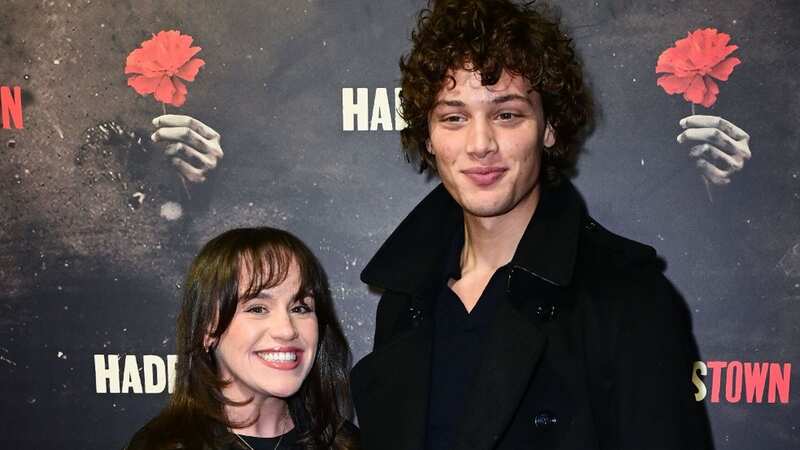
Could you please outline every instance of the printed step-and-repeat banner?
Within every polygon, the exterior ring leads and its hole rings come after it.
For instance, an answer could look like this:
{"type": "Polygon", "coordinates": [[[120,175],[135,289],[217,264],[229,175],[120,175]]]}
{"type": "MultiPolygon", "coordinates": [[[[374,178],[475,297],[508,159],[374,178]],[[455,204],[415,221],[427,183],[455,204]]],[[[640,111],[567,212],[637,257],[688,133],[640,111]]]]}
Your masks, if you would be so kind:
{"type": "MultiPolygon", "coordinates": [[[[93,449],[122,448],[134,431],[160,410],[174,384],[174,318],[187,264],[205,240],[231,227],[267,225],[288,229],[308,243],[327,269],[337,306],[356,360],[370,351],[377,297],[357,279],[361,268],[404,216],[437,182],[417,173],[401,156],[398,131],[405,126],[398,110],[398,59],[406,50],[421,0],[317,0],[128,2],[4,0],[0,9],[0,290],[0,448],[93,449]],[[188,115],[203,123],[205,160],[192,157],[167,139],[152,139],[153,119],[164,114],[188,115]],[[158,86],[141,68],[156,58],[175,69],[170,86],[158,86]],[[158,54],[157,46],[173,49],[170,55],[158,54]]],[[[599,121],[586,146],[576,182],[596,219],[612,231],[654,246],[668,263],[667,274],[689,304],[702,358],[687,377],[696,388],[695,399],[707,404],[718,449],[791,449],[800,445],[797,375],[800,358],[800,108],[800,4],[794,1],[702,0],[554,0],[583,59],[599,109],[599,121]],[[733,142],[734,164],[679,140],[680,120],[693,113],[721,118],[716,123],[733,142]],[[671,62],[693,50],[716,62],[715,72],[691,88],[671,62]]]]}

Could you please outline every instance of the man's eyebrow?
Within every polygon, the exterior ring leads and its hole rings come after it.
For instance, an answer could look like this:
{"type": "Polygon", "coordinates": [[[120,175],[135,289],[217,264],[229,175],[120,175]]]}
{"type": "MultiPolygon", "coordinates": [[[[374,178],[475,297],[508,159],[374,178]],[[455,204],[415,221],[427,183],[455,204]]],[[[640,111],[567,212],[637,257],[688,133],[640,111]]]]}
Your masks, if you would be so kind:
{"type": "MultiPolygon", "coordinates": [[[[500,104],[518,100],[523,101],[528,104],[532,105],[531,101],[529,97],[518,94],[506,94],[508,95],[499,96],[492,99],[489,103],[496,104],[500,104]]],[[[439,106],[464,107],[465,103],[459,100],[437,100],[433,105],[431,109],[435,109],[439,106]]]]}
{"type": "Polygon", "coordinates": [[[491,103],[495,104],[499,104],[509,102],[516,100],[520,100],[525,102],[530,105],[532,104],[529,97],[516,94],[509,94],[501,96],[492,99],[491,103]]]}
{"type": "Polygon", "coordinates": [[[433,105],[431,109],[432,110],[440,106],[462,107],[465,106],[465,103],[459,100],[437,100],[433,105]]]}

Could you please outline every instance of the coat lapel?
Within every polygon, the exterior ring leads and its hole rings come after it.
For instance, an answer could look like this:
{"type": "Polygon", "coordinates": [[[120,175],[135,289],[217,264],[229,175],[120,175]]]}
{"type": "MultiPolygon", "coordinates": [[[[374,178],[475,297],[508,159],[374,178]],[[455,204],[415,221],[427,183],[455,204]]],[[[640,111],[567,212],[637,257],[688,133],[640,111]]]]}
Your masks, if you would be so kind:
{"type": "Polygon", "coordinates": [[[482,364],[475,379],[472,394],[467,400],[464,414],[459,427],[458,440],[454,448],[458,450],[487,450],[494,447],[513,417],[545,348],[546,340],[544,332],[513,306],[511,302],[504,301],[499,307],[482,351],[482,364]]]}
{"type": "Polygon", "coordinates": [[[380,448],[384,450],[418,450],[424,448],[431,366],[432,328],[430,321],[423,321],[419,326],[405,332],[383,348],[373,352],[360,361],[353,370],[353,384],[365,387],[354,393],[365,448],[380,448]]]}

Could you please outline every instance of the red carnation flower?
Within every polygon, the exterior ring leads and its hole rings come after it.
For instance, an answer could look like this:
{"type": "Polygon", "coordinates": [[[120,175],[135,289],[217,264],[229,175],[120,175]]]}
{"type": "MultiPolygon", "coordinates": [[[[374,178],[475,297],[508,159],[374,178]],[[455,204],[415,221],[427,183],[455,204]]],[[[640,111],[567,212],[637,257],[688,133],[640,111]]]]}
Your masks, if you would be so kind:
{"type": "Polygon", "coordinates": [[[191,47],[193,39],[190,35],[182,35],[178,30],[160,31],[152,38],[141,43],[140,47],[132,51],[127,57],[124,74],[135,74],[128,79],[128,84],[138,93],[142,95],[154,94],[155,99],[163,103],[179,107],[186,101],[187,87],[181,80],[190,82],[194,80],[199,70],[205,63],[202,59],[192,57],[202,49],[198,47],[191,47]]]}
{"type": "Polygon", "coordinates": [[[727,81],[735,66],[742,63],[737,57],[727,57],[739,47],[735,45],[727,45],[730,40],[730,35],[723,33],[719,33],[715,28],[697,29],[689,34],[686,38],[676,41],[675,46],[667,49],[659,56],[656,68],[656,73],[669,73],[658,78],[657,82],[669,95],[682,93],[685,100],[694,104],[701,104],[706,107],[711,107],[716,101],[720,86],[713,80],[727,81]]]}

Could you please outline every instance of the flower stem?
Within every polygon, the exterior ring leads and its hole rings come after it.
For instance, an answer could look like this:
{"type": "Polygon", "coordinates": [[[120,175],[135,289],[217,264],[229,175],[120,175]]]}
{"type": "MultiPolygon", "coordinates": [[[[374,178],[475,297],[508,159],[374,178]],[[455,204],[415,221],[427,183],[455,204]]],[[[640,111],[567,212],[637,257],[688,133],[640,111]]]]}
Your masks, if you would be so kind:
{"type": "MultiPolygon", "coordinates": [[[[713,199],[709,182],[705,175],[701,175],[701,180],[702,178],[707,194],[710,203],[713,203],[713,199]]],[[[696,114],[695,108],[695,104],[693,101],[691,104],[691,114],[694,115],[696,114]]]]}
{"type": "MultiPolygon", "coordinates": [[[[191,200],[191,195],[187,186],[186,181],[183,175],[182,175],[179,171],[178,176],[180,180],[188,200],[191,200]]],[[[163,115],[167,115],[166,107],[166,103],[162,101],[162,111],[163,115]]]]}

